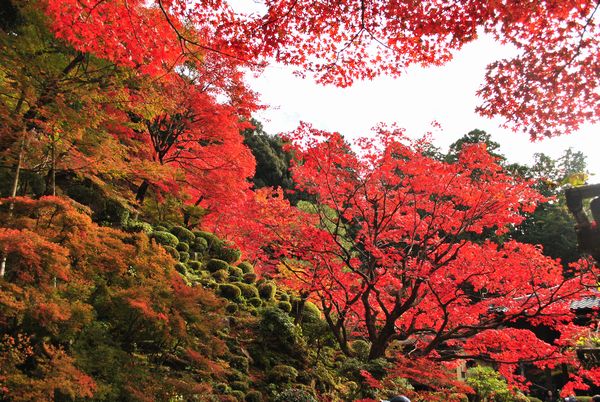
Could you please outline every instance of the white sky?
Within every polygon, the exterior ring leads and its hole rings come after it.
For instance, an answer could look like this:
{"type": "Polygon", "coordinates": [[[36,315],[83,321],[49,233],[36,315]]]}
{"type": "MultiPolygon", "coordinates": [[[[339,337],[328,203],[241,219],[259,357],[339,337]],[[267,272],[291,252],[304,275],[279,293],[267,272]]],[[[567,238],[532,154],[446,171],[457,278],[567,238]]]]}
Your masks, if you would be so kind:
{"type": "Polygon", "coordinates": [[[455,57],[453,61],[441,67],[427,68],[412,67],[399,79],[384,77],[371,81],[355,83],[352,87],[343,89],[330,86],[321,86],[308,79],[302,79],[293,75],[292,69],[285,66],[270,66],[260,77],[248,77],[250,87],[261,94],[261,101],[270,107],[266,110],[258,113],[254,116],[264,124],[265,131],[272,134],[293,130],[301,120],[312,123],[315,128],[332,131],[337,131],[350,138],[369,134],[370,128],[380,122],[390,123],[395,122],[401,127],[406,128],[409,135],[420,136],[429,131],[433,132],[434,144],[445,151],[451,143],[473,129],[481,129],[491,134],[494,141],[501,144],[500,151],[512,162],[531,164],[534,152],[542,152],[557,159],[567,147],[582,151],[587,157],[588,169],[593,175],[588,182],[600,182],[600,157],[593,152],[600,152],[600,125],[586,126],[575,134],[531,143],[526,134],[513,132],[500,127],[502,121],[483,118],[473,111],[480,102],[475,93],[484,80],[485,66],[491,62],[510,55],[511,49],[501,47],[488,38],[483,38],[465,46],[455,57]],[[430,123],[435,120],[441,124],[442,131],[434,129],[430,123]]]}

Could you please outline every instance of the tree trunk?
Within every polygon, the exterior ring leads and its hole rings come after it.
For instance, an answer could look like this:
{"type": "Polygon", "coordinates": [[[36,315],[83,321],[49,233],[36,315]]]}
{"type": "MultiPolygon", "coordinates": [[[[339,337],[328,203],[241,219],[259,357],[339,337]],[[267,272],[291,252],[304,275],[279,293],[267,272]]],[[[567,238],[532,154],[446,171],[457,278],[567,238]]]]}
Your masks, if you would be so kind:
{"type": "Polygon", "coordinates": [[[45,181],[46,187],[45,191],[45,195],[49,195],[56,196],[56,175],[55,171],[56,171],[55,167],[56,163],[56,154],[55,143],[53,139],[51,147],[51,163],[50,168],[46,176],[45,181]]]}
{"type": "Polygon", "coordinates": [[[144,201],[147,191],[149,187],[149,182],[145,179],[139,187],[136,194],[136,201],[140,204],[142,205],[144,201]]]}

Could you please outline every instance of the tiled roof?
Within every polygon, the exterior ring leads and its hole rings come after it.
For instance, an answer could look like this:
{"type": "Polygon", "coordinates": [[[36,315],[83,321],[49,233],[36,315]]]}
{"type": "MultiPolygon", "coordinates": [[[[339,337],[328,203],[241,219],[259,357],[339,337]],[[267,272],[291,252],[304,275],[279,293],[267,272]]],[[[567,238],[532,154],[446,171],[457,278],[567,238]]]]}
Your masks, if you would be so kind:
{"type": "Polygon", "coordinates": [[[593,297],[588,297],[578,300],[572,302],[571,305],[571,309],[575,310],[588,309],[596,308],[600,307],[600,297],[592,296],[593,297]]]}

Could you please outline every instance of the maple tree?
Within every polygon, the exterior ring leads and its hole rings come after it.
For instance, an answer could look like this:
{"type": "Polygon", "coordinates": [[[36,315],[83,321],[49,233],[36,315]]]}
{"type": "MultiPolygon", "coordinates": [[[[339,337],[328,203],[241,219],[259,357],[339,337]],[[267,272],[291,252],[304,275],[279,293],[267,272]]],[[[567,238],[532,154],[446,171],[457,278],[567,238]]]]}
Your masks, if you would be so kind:
{"type": "Polygon", "coordinates": [[[508,175],[481,143],[465,145],[454,164],[432,159],[420,153],[427,148],[422,140],[410,143],[400,130],[380,126],[374,138],[358,140],[356,151],[339,135],[317,130],[306,124],[290,135],[297,161],[291,172],[299,188],[317,199],[303,210],[293,209],[276,193],[271,204],[262,203],[267,212],[251,214],[248,233],[243,231],[238,217],[233,234],[241,237],[250,232],[255,239],[261,232],[270,244],[272,274],[306,298],[319,302],[332,333],[345,353],[352,354],[348,342],[358,336],[370,341],[369,359],[385,356],[391,343],[400,342],[402,354],[442,361],[469,358],[493,361],[500,366],[502,374],[512,381],[520,380],[513,370],[520,361],[551,367],[562,362],[578,365],[576,359],[567,347],[569,339],[573,340],[571,301],[589,294],[595,285],[597,270],[591,262],[583,261],[570,265],[567,277],[560,262],[543,255],[541,248],[501,237],[524,220],[523,212],[532,212],[543,197],[532,188],[532,182],[508,175]],[[555,344],[548,344],[528,329],[515,329],[510,323],[527,322],[532,326],[550,326],[564,337],[555,344]]]}

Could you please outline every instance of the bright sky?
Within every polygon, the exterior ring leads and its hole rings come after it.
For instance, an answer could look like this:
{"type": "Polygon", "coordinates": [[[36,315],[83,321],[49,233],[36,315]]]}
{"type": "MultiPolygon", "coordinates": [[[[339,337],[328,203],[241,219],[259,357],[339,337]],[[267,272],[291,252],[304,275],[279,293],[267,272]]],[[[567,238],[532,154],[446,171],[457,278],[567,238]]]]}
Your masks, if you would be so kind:
{"type": "Polygon", "coordinates": [[[491,62],[510,55],[511,49],[501,47],[488,38],[483,38],[464,47],[449,64],[442,67],[409,69],[403,77],[396,79],[385,77],[365,82],[358,82],[349,88],[323,87],[308,79],[301,79],[293,75],[292,69],[284,66],[270,66],[261,76],[249,79],[251,88],[261,94],[263,103],[270,107],[254,116],[264,124],[265,131],[272,134],[294,130],[300,121],[311,122],[315,128],[339,132],[348,137],[368,135],[370,128],[381,122],[390,123],[395,122],[407,129],[408,134],[418,137],[429,131],[433,132],[434,144],[445,151],[450,144],[474,128],[485,130],[492,135],[493,140],[501,144],[501,152],[512,162],[531,164],[534,152],[543,152],[554,158],[559,157],[567,147],[582,151],[587,156],[588,170],[595,175],[589,179],[592,184],[600,181],[600,125],[586,126],[576,134],[530,143],[527,135],[500,128],[502,121],[483,118],[473,112],[479,101],[475,93],[484,80],[485,66],[491,62]],[[442,130],[436,130],[431,125],[432,120],[441,123],[442,130]]]}

